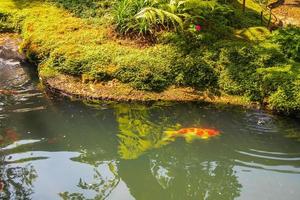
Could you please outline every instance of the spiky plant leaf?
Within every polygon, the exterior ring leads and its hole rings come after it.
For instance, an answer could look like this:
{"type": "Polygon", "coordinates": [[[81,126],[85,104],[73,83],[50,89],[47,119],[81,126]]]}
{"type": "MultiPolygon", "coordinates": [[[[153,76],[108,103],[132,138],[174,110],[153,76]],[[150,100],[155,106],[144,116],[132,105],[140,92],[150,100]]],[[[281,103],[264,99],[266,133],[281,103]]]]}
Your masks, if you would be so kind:
{"type": "Polygon", "coordinates": [[[173,28],[175,28],[176,29],[178,25],[182,30],[183,28],[183,21],[180,17],[175,14],[162,9],[151,7],[145,7],[139,12],[135,15],[135,19],[139,20],[142,19],[146,20],[147,21],[152,24],[157,25],[163,25],[168,21],[170,21],[172,24],[173,28]]]}

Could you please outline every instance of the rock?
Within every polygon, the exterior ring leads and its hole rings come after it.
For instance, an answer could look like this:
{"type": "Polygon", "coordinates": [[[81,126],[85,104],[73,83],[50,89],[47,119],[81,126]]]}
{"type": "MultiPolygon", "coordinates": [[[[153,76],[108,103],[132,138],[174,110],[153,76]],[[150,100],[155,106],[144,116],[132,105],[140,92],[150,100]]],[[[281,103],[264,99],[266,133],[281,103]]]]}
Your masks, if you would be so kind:
{"type": "Polygon", "coordinates": [[[0,47],[0,88],[3,89],[9,89],[22,86],[27,83],[30,79],[30,78],[27,71],[22,67],[21,63],[25,61],[25,56],[19,53],[18,50],[17,41],[13,41],[13,40],[8,39],[4,41],[4,42],[0,47]]]}
{"type": "Polygon", "coordinates": [[[19,52],[18,49],[18,41],[16,40],[6,39],[2,45],[0,45],[0,58],[1,58],[5,60],[24,61],[25,59],[25,55],[19,52]]]}

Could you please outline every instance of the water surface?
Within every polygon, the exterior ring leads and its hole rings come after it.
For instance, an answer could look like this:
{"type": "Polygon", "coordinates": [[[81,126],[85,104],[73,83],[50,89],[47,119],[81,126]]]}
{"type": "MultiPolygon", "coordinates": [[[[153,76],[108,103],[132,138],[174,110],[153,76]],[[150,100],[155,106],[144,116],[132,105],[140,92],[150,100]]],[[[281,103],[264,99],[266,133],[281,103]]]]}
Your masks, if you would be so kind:
{"type": "Polygon", "coordinates": [[[149,106],[136,104],[110,104],[103,102],[98,105],[89,105],[85,103],[52,97],[40,90],[35,76],[29,73],[26,83],[5,87],[19,92],[13,95],[7,94],[0,95],[0,132],[1,136],[0,153],[0,179],[4,187],[0,195],[0,199],[32,199],[36,200],[75,199],[117,199],[160,200],[176,199],[180,200],[207,199],[215,200],[248,199],[296,200],[300,198],[300,125],[299,120],[271,115],[263,111],[251,110],[228,106],[224,107],[196,104],[178,104],[154,105],[149,106]],[[207,140],[198,140],[188,143],[180,137],[171,142],[163,142],[164,131],[177,129],[181,127],[199,127],[214,128],[221,131],[221,136],[207,140]]]}

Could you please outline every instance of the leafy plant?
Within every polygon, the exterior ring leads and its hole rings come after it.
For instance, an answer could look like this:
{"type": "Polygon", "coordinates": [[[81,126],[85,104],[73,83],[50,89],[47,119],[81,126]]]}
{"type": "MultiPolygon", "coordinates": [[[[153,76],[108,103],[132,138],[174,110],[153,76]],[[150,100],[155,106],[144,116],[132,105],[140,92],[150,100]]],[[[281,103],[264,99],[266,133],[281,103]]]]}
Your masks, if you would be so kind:
{"type": "Polygon", "coordinates": [[[66,9],[71,11],[71,12],[75,13],[76,16],[83,17],[98,17],[103,15],[108,12],[106,11],[111,8],[115,1],[113,0],[100,0],[102,1],[96,0],[49,0],[47,1],[53,2],[60,6],[61,6],[66,9]]]}
{"type": "Polygon", "coordinates": [[[179,8],[181,7],[183,1],[165,0],[150,0],[146,1],[142,0],[119,0],[114,8],[114,13],[117,29],[123,34],[131,32],[135,32],[141,35],[154,35],[158,30],[165,29],[171,29],[175,30],[179,29],[183,29],[184,23],[184,19],[189,15],[179,8]]]}
{"type": "Polygon", "coordinates": [[[273,35],[272,34],[271,40],[279,44],[282,50],[286,55],[287,58],[290,58],[295,60],[296,61],[300,61],[300,28],[298,27],[292,26],[288,26],[288,27],[281,29],[276,30],[273,35]]]}

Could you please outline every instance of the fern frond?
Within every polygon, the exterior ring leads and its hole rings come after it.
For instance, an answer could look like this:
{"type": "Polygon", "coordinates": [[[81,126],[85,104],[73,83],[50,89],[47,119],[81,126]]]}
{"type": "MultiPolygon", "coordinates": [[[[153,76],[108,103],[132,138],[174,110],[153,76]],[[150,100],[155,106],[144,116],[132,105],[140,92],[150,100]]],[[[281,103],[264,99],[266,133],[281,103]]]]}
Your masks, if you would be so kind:
{"type": "Polygon", "coordinates": [[[137,20],[142,19],[144,19],[150,23],[157,25],[159,24],[163,25],[168,21],[172,22],[173,27],[176,28],[178,24],[180,28],[183,29],[183,21],[180,17],[175,14],[162,9],[151,7],[148,7],[144,8],[139,12],[135,15],[135,17],[137,20]]]}

